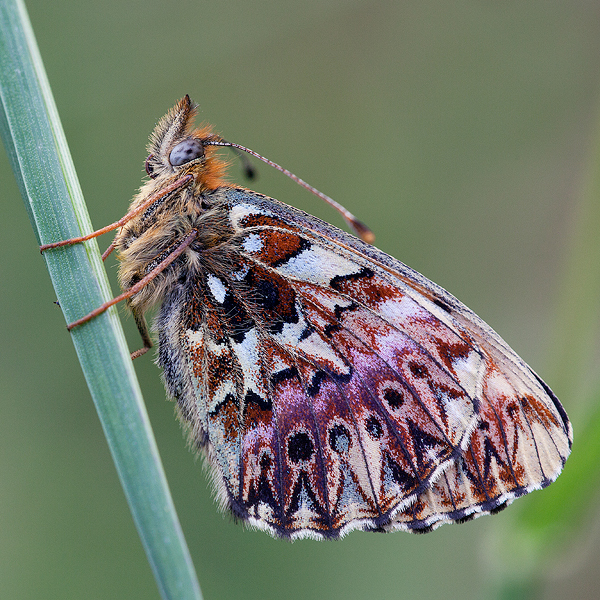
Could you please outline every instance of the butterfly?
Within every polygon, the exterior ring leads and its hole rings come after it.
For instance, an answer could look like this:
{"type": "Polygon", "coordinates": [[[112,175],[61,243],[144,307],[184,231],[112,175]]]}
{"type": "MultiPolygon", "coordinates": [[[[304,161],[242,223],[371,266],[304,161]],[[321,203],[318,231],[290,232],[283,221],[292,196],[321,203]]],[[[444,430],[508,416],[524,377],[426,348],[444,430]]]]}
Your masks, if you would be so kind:
{"type": "MultiPolygon", "coordinates": [[[[560,473],[572,446],[572,429],[564,409],[551,390],[486,323],[440,286],[369,244],[321,220],[271,198],[224,181],[224,163],[214,154],[219,146],[243,147],[224,141],[207,126],[194,130],[195,106],[187,95],[160,120],[151,136],[146,169],[149,176],[123,219],[89,236],[43,246],[42,250],[81,241],[117,227],[119,232],[104,256],[117,249],[120,262],[119,279],[124,293],[68,327],[80,326],[119,300],[127,300],[145,345],[131,356],[137,357],[153,345],[143,314],[157,303],[158,358],[168,395],[174,399],[194,445],[208,457],[219,503],[244,522],[282,538],[337,538],[352,530],[428,532],[446,522],[463,522],[479,515],[501,511],[517,497],[550,484],[560,473]]],[[[369,240],[368,231],[358,225],[362,237],[369,240]]]]}

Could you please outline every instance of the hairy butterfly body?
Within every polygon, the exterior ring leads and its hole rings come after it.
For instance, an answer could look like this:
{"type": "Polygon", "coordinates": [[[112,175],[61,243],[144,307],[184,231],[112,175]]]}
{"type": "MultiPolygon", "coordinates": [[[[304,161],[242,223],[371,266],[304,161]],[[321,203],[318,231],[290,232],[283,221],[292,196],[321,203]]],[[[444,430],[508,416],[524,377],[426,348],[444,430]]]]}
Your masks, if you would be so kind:
{"type": "Polygon", "coordinates": [[[153,304],[161,304],[156,323],[159,340],[158,359],[169,395],[175,399],[195,445],[204,450],[212,467],[219,501],[239,518],[282,538],[335,538],[353,529],[429,531],[441,524],[500,510],[518,496],[547,485],[558,476],[570,451],[573,433],[565,412],[555,395],[488,325],[446,291],[402,263],[337,228],[278,201],[223,181],[223,166],[213,154],[220,139],[207,128],[193,130],[194,107],[186,95],[158,124],[151,138],[147,170],[151,177],[133,201],[129,219],[121,228],[113,244],[119,252],[121,286],[131,291],[127,297],[145,342],[149,340],[142,314],[153,304]]]}

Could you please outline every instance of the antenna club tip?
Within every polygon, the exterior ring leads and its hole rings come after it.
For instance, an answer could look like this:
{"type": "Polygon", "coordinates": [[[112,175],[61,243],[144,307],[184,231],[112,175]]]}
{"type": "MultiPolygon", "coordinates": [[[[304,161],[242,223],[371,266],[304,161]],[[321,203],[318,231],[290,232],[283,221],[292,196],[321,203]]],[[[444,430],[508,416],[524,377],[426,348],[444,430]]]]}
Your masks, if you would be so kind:
{"type": "Polygon", "coordinates": [[[244,172],[245,177],[249,180],[253,180],[256,179],[257,175],[256,169],[251,165],[248,163],[249,164],[245,165],[244,172]]]}
{"type": "Polygon", "coordinates": [[[365,242],[372,245],[375,240],[375,234],[363,223],[357,219],[353,219],[350,223],[351,227],[360,238],[365,242]]]}
{"type": "Polygon", "coordinates": [[[360,236],[363,241],[369,244],[373,244],[375,240],[375,234],[371,231],[370,230],[360,234],[360,236]]]}

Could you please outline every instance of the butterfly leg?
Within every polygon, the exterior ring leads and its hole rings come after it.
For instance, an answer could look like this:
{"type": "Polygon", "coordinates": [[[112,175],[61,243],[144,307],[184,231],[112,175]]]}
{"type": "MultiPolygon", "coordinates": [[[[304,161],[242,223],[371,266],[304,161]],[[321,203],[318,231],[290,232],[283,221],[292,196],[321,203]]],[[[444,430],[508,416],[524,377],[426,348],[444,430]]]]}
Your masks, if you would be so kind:
{"type": "Polygon", "coordinates": [[[112,252],[116,247],[115,241],[113,240],[109,246],[102,255],[102,261],[105,261],[106,259],[112,252]]]}
{"type": "MultiPolygon", "coordinates": [[[[44,244],[40,246],[40,252],[44,252],[50,249],[81,243],[123,226],[125,224],[133,218],[145,210],[156,201],[177,190],[183,187],[193,179],[193,175],[187,175],[170,184],[149,197],[119,220],[105,227],[86,235],[48,244],[44,244]]],[[[102,258],[105,258],[114,248],[113,243],[102,258]]]]}
{"type": "MultiPolygon", "coordinates": [[[[78,326],[86,323],[104,312],[112,306],[123,300],[128,300],[142,289],[171,264],[177,257],[181,255],[190,244],[196,239],[198,232],[196,229],[192,229],[189,234],[185,237],[171,253],[143,278],[127,290],[118,296],[104,303],[83,317],[66,326],[69,331],[78,326]]],[[[132,359],[142,355],[152,346],[152,342],[150,338],[145,320],[142,315],[138,315],[134,309],[134,317],[144,343],[144,348],[132,353],[132,359]]]]}

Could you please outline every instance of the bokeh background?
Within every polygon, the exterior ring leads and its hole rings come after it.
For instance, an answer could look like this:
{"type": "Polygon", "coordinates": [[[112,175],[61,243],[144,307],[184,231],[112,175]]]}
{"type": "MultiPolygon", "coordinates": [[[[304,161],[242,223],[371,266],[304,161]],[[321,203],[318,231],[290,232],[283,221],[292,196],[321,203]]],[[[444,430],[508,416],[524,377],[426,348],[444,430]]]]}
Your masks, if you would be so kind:
{"type": "MultiPolygon", "coordinates": [[[[220,134],[274,159],[348,207],[376,232],[377,245],[450,290],[492,325],[558,393],[578,430],[589,413],[585,381],[593,385],[597,358],[579,365],[571,379],[561,376],[560,332],[565,323],[565,282],[577,235],[600,107],[600,4],[592,0],[513,1],[343,0],[205,2],[28,0],[27,6],[93,222],[97,228],[121,217],[141,180],[147,137],[159,117],[186,92],[201,105],[199,120],[211,121],[220,134]]],[[[134,526],[53,291],[4,152],[0,151],[1,212],[0,311],[0,597],[9,599],[158,598],[158,592],[134,526]]],[[[460,526],[446,526],[427,536],[354,533],[336,543],[283,542],[244,528],[218,513],[204,469],[187,449],[149,354],[135,363],[178,512],[206,598],[483,598],[495,593],[502,557],[492,544],[499,531],[511,527],[511,510],[460,526]]],[[[597,513],[590,509],[585,527],[577,527],[532,576],[532,583],[543,598],[591,598],[599,585],[600,530],[597,513]]],[[[259,163],[259,178],[251,187],[341,225],[337,214],[277,172],[259,163]]],[[[132,349],[140,345],[131,319],[123,318],[132,349]]],[[[233,162],[230,179],[241,181],[241,168],[233,162]]],[[[112,258],[106,266],[114,283],[116,267],[112,258]]],[[[531,504],[548,489],[518,501],[531,504]]]]}

